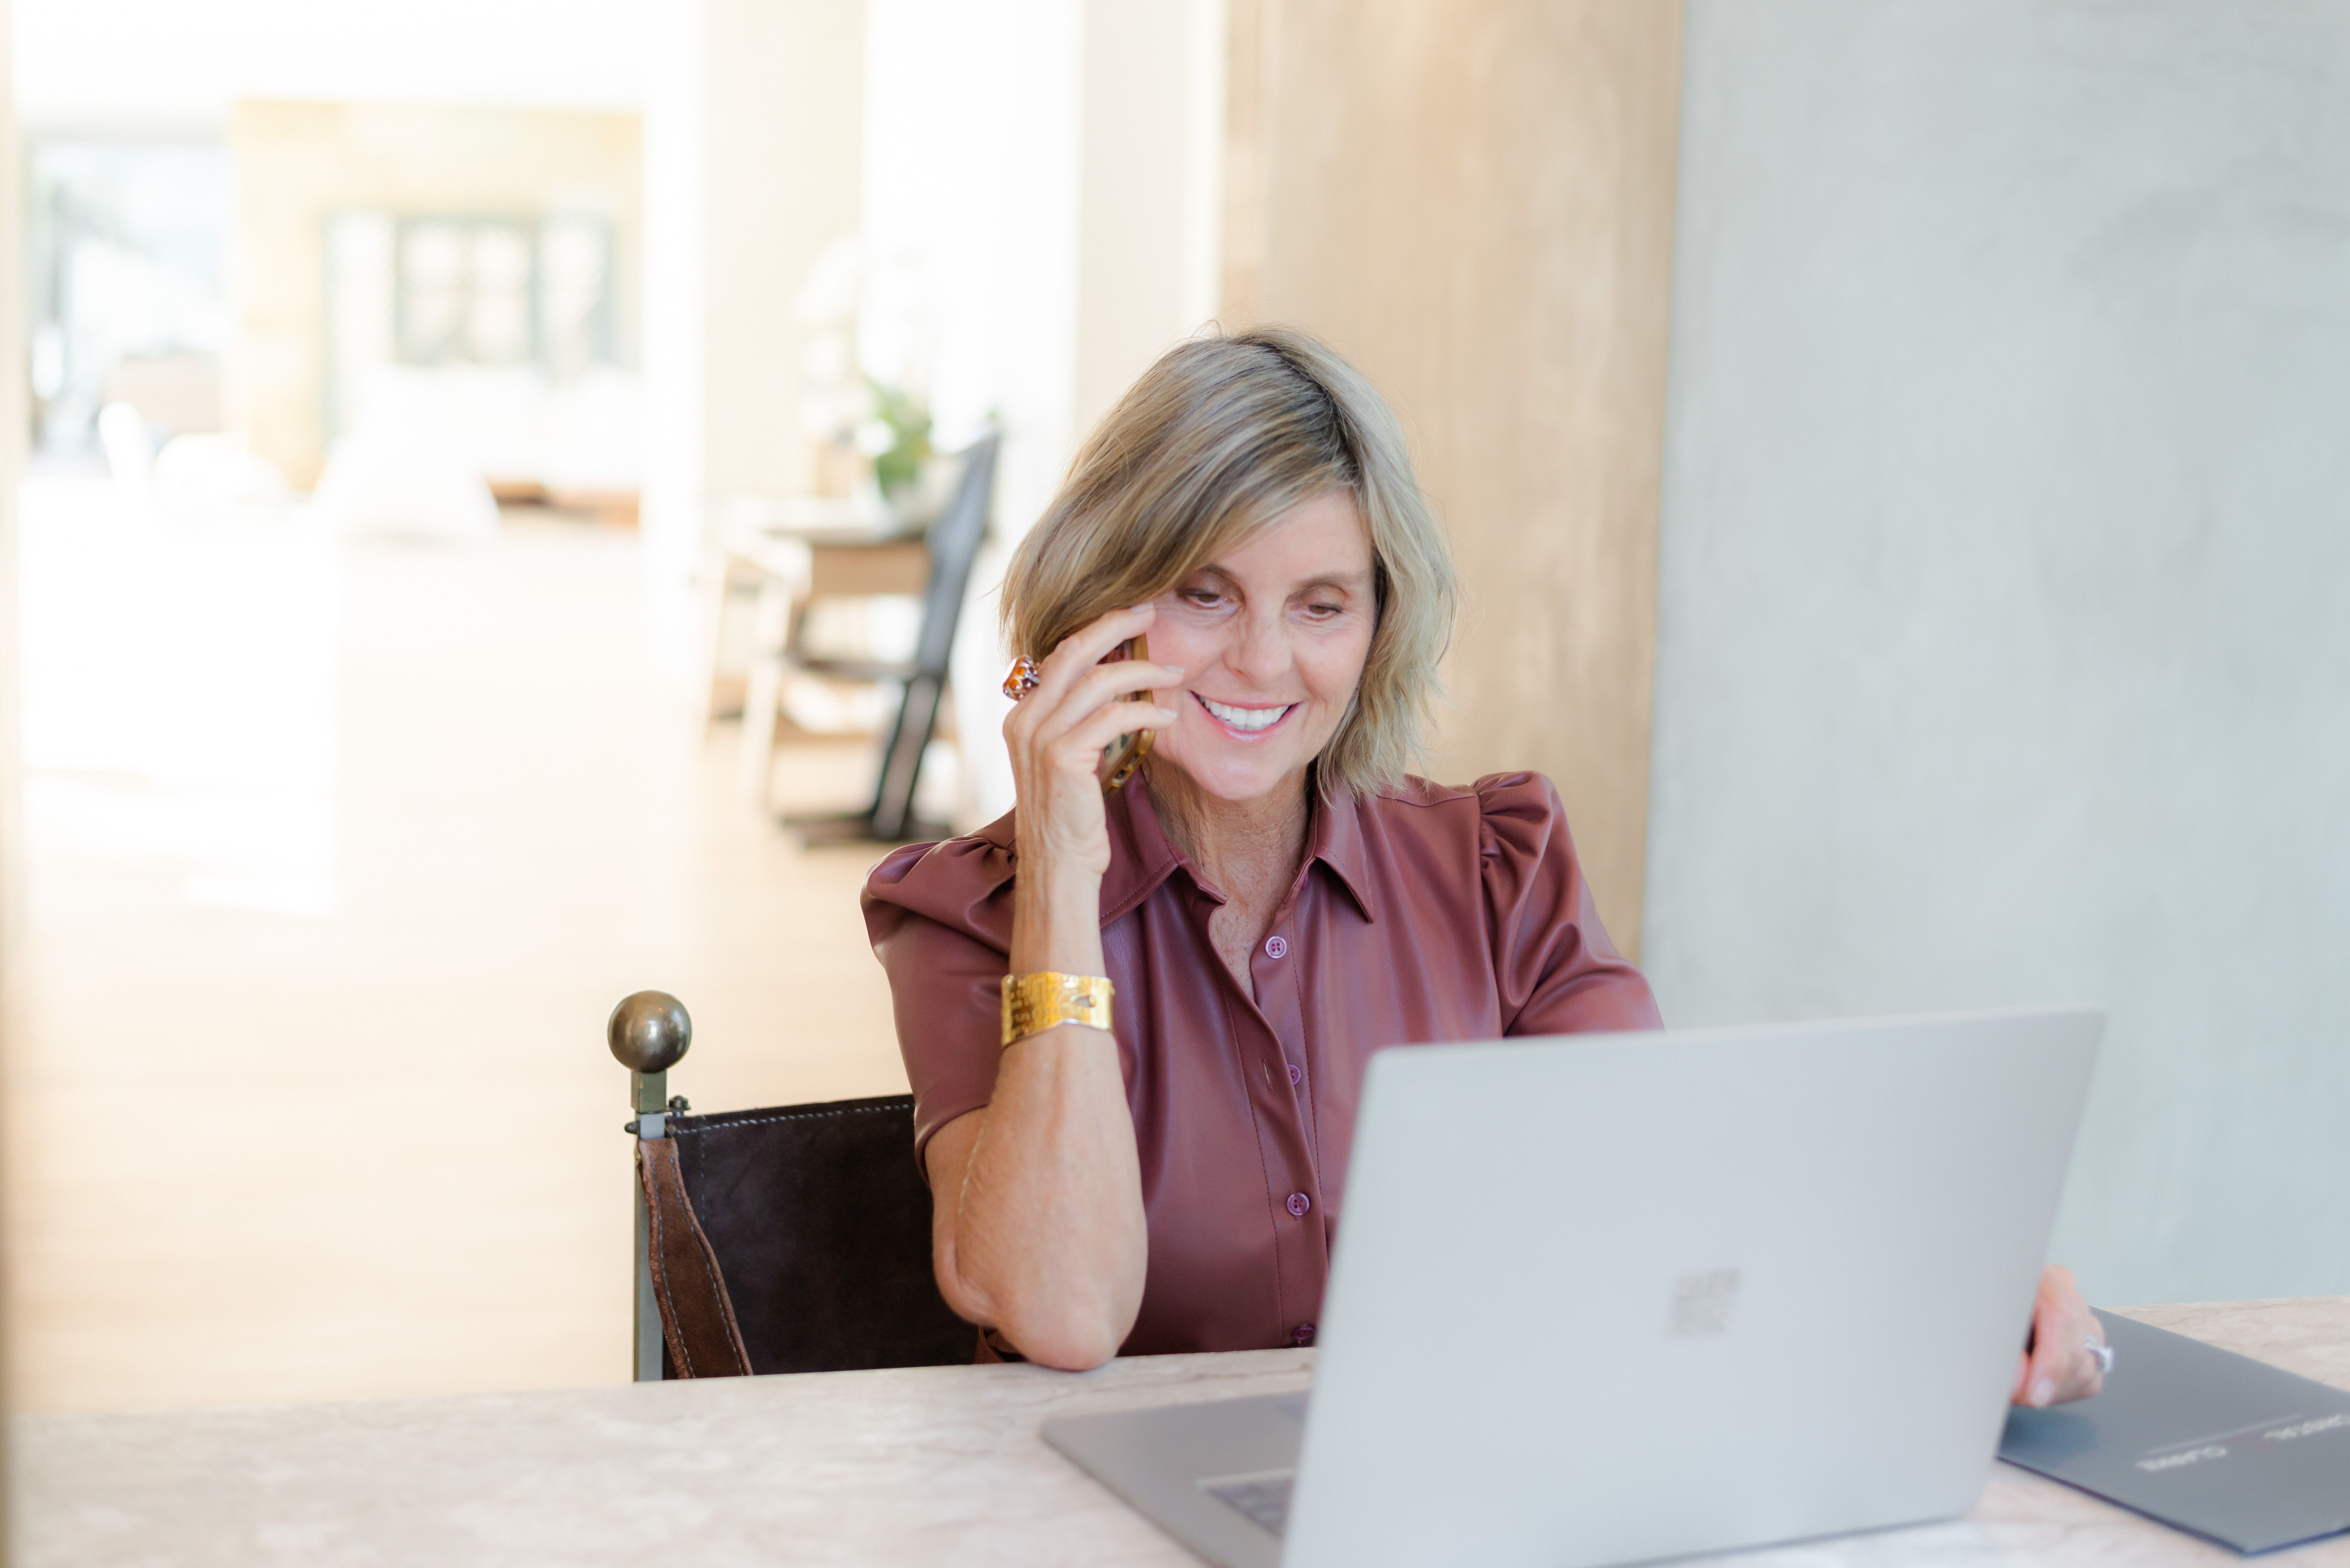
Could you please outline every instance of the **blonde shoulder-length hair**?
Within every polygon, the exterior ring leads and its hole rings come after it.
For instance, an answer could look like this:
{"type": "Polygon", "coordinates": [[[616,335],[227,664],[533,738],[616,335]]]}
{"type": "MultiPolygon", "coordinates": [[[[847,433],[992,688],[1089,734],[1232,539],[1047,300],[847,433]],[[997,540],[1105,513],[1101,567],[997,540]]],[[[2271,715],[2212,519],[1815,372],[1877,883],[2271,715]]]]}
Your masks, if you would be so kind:
{"type": "Polygon", "coordinates": [[[1039,659],[1105,612],[1155,598],[1296,506],[1335,491],[1351,495],[1366,524],[1375,561],[1377,622],[1372,645],[1350,706],[1316,763],[1318,786],[1366,794],[1394,784],[1421,760],[1422,729],[1440,691],[1436,669],[1451,635],[1457,588],[1449,549],[1412,473],[1401,430],[1369,382],[1327,347],[1293,329],[1260,327],[1187,341],[1160,357],[1084,441],[1056,497],[1017,549],[1004,585],[1001,618],[1012,651],[1039,659]]]}

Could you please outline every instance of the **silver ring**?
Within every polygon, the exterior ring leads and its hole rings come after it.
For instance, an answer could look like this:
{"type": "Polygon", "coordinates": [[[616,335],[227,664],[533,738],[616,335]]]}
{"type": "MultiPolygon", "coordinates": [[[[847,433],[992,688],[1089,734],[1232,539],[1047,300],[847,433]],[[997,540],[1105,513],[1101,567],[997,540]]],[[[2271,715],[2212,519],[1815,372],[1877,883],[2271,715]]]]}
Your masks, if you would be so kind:
{"type": "Polygon", "coordinates": [[[2086,1349],[2098,1365],[2101,1376],[2110,1375],[2114,1365],[2115,1354],[2111,1345],[2095,1338],[2086,1338],[2084,1343],[2086,1349]]]}

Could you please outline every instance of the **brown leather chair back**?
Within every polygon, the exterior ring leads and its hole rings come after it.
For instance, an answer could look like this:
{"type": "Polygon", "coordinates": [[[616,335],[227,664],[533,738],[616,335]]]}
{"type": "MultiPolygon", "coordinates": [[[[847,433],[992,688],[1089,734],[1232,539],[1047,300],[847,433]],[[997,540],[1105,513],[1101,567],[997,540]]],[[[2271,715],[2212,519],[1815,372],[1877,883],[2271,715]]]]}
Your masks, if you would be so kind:
{"type": "Polygon", "coordinates": [[[931,1199],[913,1160],[912,1099],[896,1096],[700,1116],[669,1115],[663,1137],[639,1140],[637,1158],[648,1211],[648,1253],[661,1324],[666,1376],[685,1377],[971,1363],[977,1332],[950,1311],[937,1289],[931,1257],[931,1199]]]}

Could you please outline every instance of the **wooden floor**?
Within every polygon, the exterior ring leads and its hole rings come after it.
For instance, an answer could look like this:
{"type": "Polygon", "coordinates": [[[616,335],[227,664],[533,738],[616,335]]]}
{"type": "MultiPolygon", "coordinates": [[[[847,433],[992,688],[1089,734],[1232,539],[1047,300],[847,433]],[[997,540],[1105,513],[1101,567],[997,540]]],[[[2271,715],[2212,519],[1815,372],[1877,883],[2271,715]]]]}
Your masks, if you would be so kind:
{"type": "MultiPolygon", "coordinates": [[[[734,802],[732,727],[705,743],[654,652],[634,535],[579,526],[513,526],[492,551],[329,545],[288,523],[225,524],[203,535],[68,515],[80,502],[52,496],[26,501],[25,875],[16,893],[5,1112],[11,1398],[19,1408],[85,1410],[590,1384],[626,1376],[630,1172],[624,1077],[601,1041],[612,1002],[640,986],[672,990],[694,1014],[695,1046],[671,1083],[703,1110],[902,1091],[886,993],[856,908],[872,847],[808,851],[734,802]]],[[[861,748],[787,753],[779,778],[786,805],[850,803],[868,771],[861,748]]]]}

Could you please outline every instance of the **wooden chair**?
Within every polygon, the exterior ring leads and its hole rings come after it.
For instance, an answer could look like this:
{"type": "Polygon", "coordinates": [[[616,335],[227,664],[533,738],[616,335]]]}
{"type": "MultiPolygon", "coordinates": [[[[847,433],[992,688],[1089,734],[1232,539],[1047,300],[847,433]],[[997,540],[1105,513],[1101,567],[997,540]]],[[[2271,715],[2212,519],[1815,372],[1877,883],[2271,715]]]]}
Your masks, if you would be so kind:
{"type": "Polygon", "coordinates": [[[924,750],[936,729],[948,684],[951,658],[970,576],[991,519],[1000,436],[992,431],[964,451],[962,473],[952,500],[931,526],[926,538],[931,563],[916,651],[909,661],[833,660],[795,651],[794,664],[813,673],[850,680],[894,680],[901,684],[898,712],[883,741],[875,795],[868,809],[842,817],[794,819],[810,839],[868,839],[889,842],[948,836],[945,826],[917,822],[913,806],[924,750]]]}
{"type": "Polygon", "coordinates": [[[937,729],[947,687],[952,647],[975,558],[989,526],[1000,437],[992,431],[965,450],[954,496],[921,537],[845,523],[834,513],[785,511],[773,524],[731,528],[722,537],[712,614],[714,628],[731,586],[747,579],[759,585],[752,661],[744,694],[742,786],[745,797],[764,805],[784,678],[791,669],[838,680],[896,682],[900,691],[897,710],[882,738],[875,797],[869,808],[843,816],[794,820],[814,838],[899,840],[945,835],[945,829],[914,820],[913,803],[924,750],[937,729]],[[827,657],[808,648],[805,635],[809,605],[817,598],[910,591],[919,587],[922,598],[920,628],[911,659],[886,659],[827,657]]]}
{"type": "Polygon", "coordinates": [[[682,1098],[666,1099],[666,1071],[687,1054],[692,1029],[684,1007],[666,993],[642,991],[621,1001],[608,1022],[608,1045],[629,1072],[636,1150],[634,1377],[638,1380],[972,1363],[978,1332],[949,1310],[937,1288],[931,1260],[931,1198],[915,1165],[910,1096],[694,1116],[682,1098]]]}

